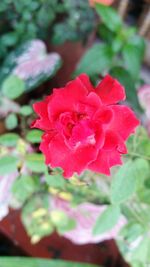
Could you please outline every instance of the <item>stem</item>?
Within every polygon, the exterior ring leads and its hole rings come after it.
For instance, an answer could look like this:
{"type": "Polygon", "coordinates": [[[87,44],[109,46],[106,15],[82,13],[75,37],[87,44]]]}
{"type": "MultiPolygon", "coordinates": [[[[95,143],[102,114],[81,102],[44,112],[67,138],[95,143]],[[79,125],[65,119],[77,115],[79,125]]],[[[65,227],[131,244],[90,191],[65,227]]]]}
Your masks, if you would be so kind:
{"type": "Polygon", "coordinates": [[[150,157],[140,154],[134,152],[130,152],[129,154],[128,152],[128,155],[133,156],[140,157],[146,160],[149,160],[150,162],[150,157]]]}

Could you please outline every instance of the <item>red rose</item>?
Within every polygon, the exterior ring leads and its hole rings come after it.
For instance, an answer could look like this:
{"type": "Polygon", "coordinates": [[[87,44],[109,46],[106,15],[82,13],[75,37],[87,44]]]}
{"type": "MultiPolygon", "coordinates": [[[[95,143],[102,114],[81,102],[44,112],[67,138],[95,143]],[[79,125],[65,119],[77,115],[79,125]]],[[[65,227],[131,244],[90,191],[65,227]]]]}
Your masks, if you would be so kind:
{"type": "Polygon", "coordinates": [[[46,158],[46,164],[52,167],[61,167],[64,171],[64,175],[67,179],[72,176],[74,172],[80,174],[83,170],[88,169],[108,175],[110,174],[110,167],[121,163],[121,154],[127,153],[125,142],[131,133],[133,133],[135,128],[139,123],[132,110],[128,106],[117,105],[118,102],[125,99],[125,93],[124,89],[119,83],[119,82],[108,75],[100,82],[96,88],[92,86],[87,75],[86,74],[82,74],[74,80],[68,83],[64,88],[54,89],[53,94],[49,96],[43,101],[34,104],[33,107],[39,118],[34,121],[31,127],[42,129],[45,132],[42,138],[40,149],[44,154],[46,158]]]}

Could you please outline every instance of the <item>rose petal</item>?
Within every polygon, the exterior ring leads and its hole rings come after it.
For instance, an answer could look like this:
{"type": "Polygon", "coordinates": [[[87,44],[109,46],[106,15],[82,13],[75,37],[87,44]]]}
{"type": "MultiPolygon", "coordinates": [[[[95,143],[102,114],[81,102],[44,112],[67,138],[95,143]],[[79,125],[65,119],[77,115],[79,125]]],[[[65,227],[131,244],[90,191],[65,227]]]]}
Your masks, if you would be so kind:
{"type": "Polygon", "coordinates": [[[121,105],[114,105],[110,107],[113,110],[114,114],[113,119],[110,124],[110,130],[114,131],[115,132],[124,140],[125,140],[133,133],[134,133],[135,128],[139,125],[139,121],[136,117],[132,110],[129,107],[121,105]]]}
{"type": "Polygon", "coordinates": [[[36,113],[38,114],[40,118],[38,118],[34,121],[32,122],[31,127],[32,128],[37,128],[47,131],[45,130],[50,130],[52,126],[52,123],[49,118],[48,113],[48,104],[51,98],[51,96],[49,96],[44,99],[44,100],[33,104],[33,108],[36,113]]]}
{"type": "Polygon", "coordinates": [[[68,178],[72,176],[75,171],[79,174],[87,167],[88,163],[95,159],[97,156],[98,152],[96,148],[92,145],[89,145],[84,147],[80,147],[74,150],[69,149],[65,143],[62,137],[63,136],[58,135],[58,134],[52,137],[54,138],[49,138],[48,134],[43,136],[41,145],[40,146],[40,150],[45,154],[46,158],[46,164],[50,164],[51,167],[61,167],[64,171],[64,178],[68,178]]]}
{"type": "Polygon", "coordinates": [[[104,150],[100,150],[96,159],[96,160],[90,163],[89,162],[88,169],[93,171],[95,172],[102,173],[106,175],[110,175],[109,165],[108,156],[108,152],[104,150]]]}
{"type": "Polygon", "coordinates": [[[108,105],[118,103],[120,101],[125,99],[125,92],[124,88],[117,80],[113,78],[109,75],[106,75],[104,79],[100,82],[96,88],[96,91],[98,95],[99,95],[101,99],[103,104],[107,104],[108,105]]]}

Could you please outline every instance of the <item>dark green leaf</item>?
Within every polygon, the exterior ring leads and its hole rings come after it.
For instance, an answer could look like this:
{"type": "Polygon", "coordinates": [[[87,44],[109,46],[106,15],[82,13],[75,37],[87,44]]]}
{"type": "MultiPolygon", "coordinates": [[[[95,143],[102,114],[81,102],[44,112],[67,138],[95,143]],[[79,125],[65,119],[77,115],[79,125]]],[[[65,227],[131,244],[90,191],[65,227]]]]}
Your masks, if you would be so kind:
{"type": "Polygon", "coordinates": [[[81,60],[76,69],[75,74],[79,74],[83,72],[84,72],[91,76],[97,74],[103,73],[103,71],[107,71],[108,69],[112,64],[113,53],[111,47],[107,45],[101,44],[95,44],[94,46],[87,51],[81,60]]]}
{"type": "Polygon", "coordinates": [[[108,28],[112,31],[114,32],[118,31],[121,27],[123,23],[122,22],[121,18],[118,14],[116,10],[115,10],[111,7],[106,6],[101,4],[96,4],[96,10],[103,22],[107,27],[108,28]]]}
{"type": "Polygon", "coordinates": [[[131,42],[126,44],[123,49],[123,56],[127,70],[128,70],[134,80],[139,80],[139,75],[142,61],[144,54],[144,48],[145,48],[143,39],[139,37],[139,41],[137,42],[131,42]]]}
{"type": "Polygon", "coordinates": [[[57,267],[55,266],[60,267],[96,267],[96,265],[89,264],[83,263],[72,262],[60,260],[51,260],[27,258],[21,257],[22,258],[12,257],[0,257],[0,267],[57,267]]]}
{"type": "Polygon", "coordinates": [[[137,94],[134,82],[131,76],[127,70],[123,68],[118,66],[111,69],[110,74],[114,77],[118,79],[121,84],[125,87],[126,92],[127,100],[136,111],[140,111],[141,113],[141,108],[138,101],[137,94]]]}

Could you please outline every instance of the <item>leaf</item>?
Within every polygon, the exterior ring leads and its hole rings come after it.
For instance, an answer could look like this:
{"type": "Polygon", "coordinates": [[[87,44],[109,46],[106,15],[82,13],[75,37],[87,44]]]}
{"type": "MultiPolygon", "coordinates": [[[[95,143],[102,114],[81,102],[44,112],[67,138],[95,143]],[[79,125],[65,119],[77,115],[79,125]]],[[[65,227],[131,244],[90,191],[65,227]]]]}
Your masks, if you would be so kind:
{"type": "Polygon", "coordinates": [[[140,176],[143,172],[146,165],[147,167],[147,161],[146,163],[143,159],[139,159],[134,161],[130,160],[120,167],[118,171],[114,177],[111,184],[111,200],[113,204],[119,204],[125,201],[131,197],[136,191],[140,183],[139,180],[139,178],[141,182],[141,178],[140,176]]]}
{"type": "Polygon", "coordinates": [[[127,99],[127,100],[136,111],[141,112],[142,110],[140,106],[138,101],[137,94],[134,82],[131,76],[127,70],[121,67],[117,66],[115,67],[114,67],[110,70],[110,74],[114,77],[118,79],[119,81],[125,88],[127,99]]]}
{"type": "Polygon", "coordinates": [[[17,165],[19,160],[16,157],[12,156],[2,156],[4,157],[0,157],[0,175],[3,175],[15,172],[17,169],[17,165]]]}
{"type": "Polygon", "coordinates": [[[98,14],[102,20],[103,22],[107,27],[109,29],[114,32],[117,32],[121,27],[123,23],[122,22],[121,18],[118,14],[116,10],[115,10],[111,7],[106,6],[101,4],[96,4],[96,10],[98,14]]]}
{"type": "Polygon", "coordinates": [[[102,234],[107,231],[111,230],[117,223],[119,219],[120,215],[120,210],[119,206],[115,206],[111,205],[99,216],[96,222],[93,230],[93,234],[96,235],[102,234]]]}
{"type": "Polygon", "coordinates": [[[5,125],[7,129],[11,130],[17,127],[18,123],[18,121],[17,116],[13,113],[11,114],[10,114],[6,117],[5,121],[5,125]]]}
{"type": "Polygon", "coordinates": [[[35,143],[40,143],[41,141],[41,137],[43,133],[42,131],[38,130],[31,130],[27,133],[26,138],[26,139],[28,142],[35,143]]]}
{"type": "Polygon", "coordinates": [[[16,200],[23,204],[33,193],[36,189],[36,184],[33,179],[32,177],[26,175],[22,175],[22,176],[15,180],[12,187],[12,192],[13,196],[17,199],[16,200]]]}
{"type": "Polygon", "coordinates": [[[127,69],[131,75],[134,80],[139,80],[139,75],[141,67],[142,60],[144,56],[145,45],[144,44],[144,39],[140,37],[139,38],[136,43],[136,41],[131,42],[132,40],[124,46],[123,51],[123,56],[125,63],[125,65],[127,69]]]}
{"type": "MultiPolygon", "coordinates": [[[[2,66],[0,70],[0,89],[2,84],[9,76],[14,77],[14,75],[18,77],[18,79],[22,80],[25,84],[24,90],[27,92],[32,90],[45,81],[50,78],[53,77],[61,65],[61,59],[58,53],[52,53],[46,54],[46,46],[41,40],[35,39],[25,42],[15,50],[8,55],[2,66]]],[[[19,95],[21,92],[18,88],[19,95]]],[[[13,98],[16,98],[16,96],[13,95],[13,98]]],[[[10,87],[12,86],[9,82],[10,87]]],[[[9,91],[5,89],[4,91],[9,91]]]]}
{"type": "Polygon", "coordinates": [[[20,108],[20,112],[19,113],[24,116],[28,116],[32,114],[33,113],[33,109],[29,106],[27,105],[25,105],[20,108]]]}
{"type": "Polygon", "coordinates": [[[64,178],[61,174],[53,174],[55,175],[51,174],[53,175],[46,175],[45,178],[47,184],[52,187],[60,188],[64,188],[65,184],[66,184],[66,180],[64,178]]]}
{"type": "Polygon", "coordinates": [[[17,145],[17,141],[18,142],[20,137],[18,137],[20,136],[14,133],[7,133],[0,136],[0,145],[1,145],[9,147],[13,147],[17,145]]]}
{"type": "Polygon", "coordinates": [[[135,260],[145,264],[149,262],[150,260],[150,253],[149,255],[150,247],[150,240],[149,236],[145,236],[140,243],[136,248],[136,249],[133,250],[129,257],[130,259],[130,261],[135,261],[135,260]]]}
{"type": "Polygon", "coordinates": [[[32,258],[22,257],[0,257],[0,267],[57,267],[55,266],[60,267],[96,267],[96,265],[84,263],[71,262],[67,261],[59,260],[49,260],[32,258]]]}
{"type": "Polygon", "coordinates": [[[23,80],[18,77],[14,75],[9,74],[11,75],[7,77],[4,81],[2,85],[2,93],[7,97],[10,99],[15,99],[19,97],[24,92],[25,88],[25,84],[23,80]]]}
{"type": "Polygon", "coordinates": [[[44,162],[44,156],[41,154],[35,153],[31,153],[33,154],[28,154],[26,157],[26,164],[29,169],[34,172],[39,173],[45,172],[47,168],[44,162]]]}
{"type": "Polygon", "coordinates": [[[111,47],[107,45],[101,44],[95,44],[94,46],[87,51],[79,63],[75,72],[76,75],[81,73],[84,72],[91,76],[93,75],[102,73],[102,72],[107,70],[111,65],[112,63],[113,53],[111,47]]]}
{"type": "Polygon", "coordinates": [[[76,226],[76,222],[73,218],[69,218],[66,213],[60,210],[53,210],[50,214],[51,219],[53,224],[54,224],[57,229],[57,231],[61,234],[62,234],[75,228],[76,226]]]}

